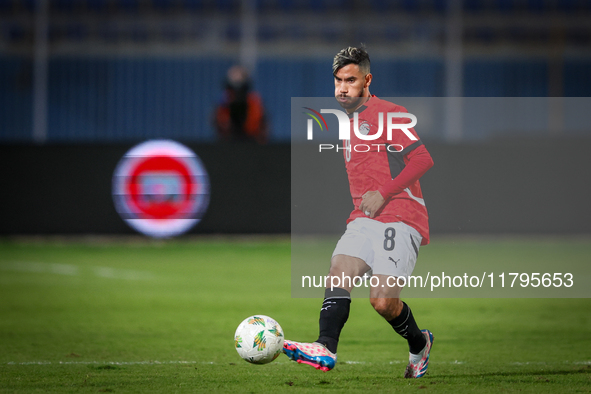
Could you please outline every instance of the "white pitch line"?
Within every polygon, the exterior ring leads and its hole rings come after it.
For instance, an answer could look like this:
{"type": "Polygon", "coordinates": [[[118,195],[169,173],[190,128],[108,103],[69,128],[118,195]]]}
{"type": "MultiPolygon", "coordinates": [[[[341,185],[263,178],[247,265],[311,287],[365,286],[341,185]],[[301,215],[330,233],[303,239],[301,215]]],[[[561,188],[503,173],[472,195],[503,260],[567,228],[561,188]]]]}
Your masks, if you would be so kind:
{"type": "Polygon", "coordinates": [[[138,280],[151,279],[155,277],[152,273],[145,271],[128,270],[105,267],[96,266],[91,268],[95,276],[106,278],[122,279],[129,280],[138,280]]]}
{"type": "MultiPolygon", "coordinates": [[[[163,361],[153,360],[151,361],[53,361],[8,362],[4,365],[154,365],[187,364],[215,365],[218,363],[211,361],[169,361],[163,361]]],[[[591,365],[591,360],[586,361],[530,362],[510,362],[507,364],[520,366],[525,365],[552,365],[556,364],[579,365],[591,365]]],[[[457,365],[468,364],[466,365],[483,364],[481,363],[467,363],[463,361],[453,360],[455,361],[436,361],[431,363],[438,364],[446,364],[457,365]]],[[[343,363],[350,365],[354,365],[375,364],[370,362],[348,360],[343,363]]],[[[408,360],[395,360],[389,362],[390,365],[399,364],[406,364],[408,360]]],[[[276,364],[292,364],[287,362],[276,362],[276,364]]]]}
{"type": "MultiPolygon", "coordinates": [[[[545,362],[541,361],[543,362],[513,362],[509,364],[514,365],[549,365],[554,364],[556,363],[549,362],[545,362]]],[[[565,364],[582,365],[591,365],[591,361],[564,361],[563,363],[565,364]]]]}
{"type": "MultiPolygon", "coordinates": [[[[465,364],[465,362],[463,361],[453,360],[455,361],[448,361],[450,362],[442,361],[430,361],[431,363],[438,364],[447,364],[458,365],[465,364]]],[[[404,364],[408,363],[408,360],[395,360],[389,362],[390,365],[397,364],[404,364]]]]}
{"type": "MultiPolygon", "coordinates": [[[[4,262],[0,263],[0,270],[7,271],[11,271],[37,273],[47,273],[70,276],[77,276],[84,273],[81,267],[71,264],[46,263],[36,262],[29,262],[18,261],[14,262],[4,262]]],[[[92,266],[87,267],[94,276],[104,278],[130,280],[149,280],[155,278],[154,274],[148,271],[131,270],[99,266],[92,266]]]]}
{"type": "Polygon", "coordinates": [[[21,262],[18,261],[14,262],[8,262],[0,264],[0,269],[10,271],[42,273],[51,273],[60,275],[75,276],[79,274],[79,270],[78,266],[67,264],[50,263],[28,262],[21,262]]]}
{"type": "Polygon", "coordinates": [[[214,362],[181,361],[162,361],[155,360],[151,361],[135,361],[130,362],[120,361],[58,361],[54,362],[48,361],[15,362],[9,362],[5,364],[9,365],[90,365],[94,364],[101,365],[151,365],[174,364],[214,364],[214,362]]]}

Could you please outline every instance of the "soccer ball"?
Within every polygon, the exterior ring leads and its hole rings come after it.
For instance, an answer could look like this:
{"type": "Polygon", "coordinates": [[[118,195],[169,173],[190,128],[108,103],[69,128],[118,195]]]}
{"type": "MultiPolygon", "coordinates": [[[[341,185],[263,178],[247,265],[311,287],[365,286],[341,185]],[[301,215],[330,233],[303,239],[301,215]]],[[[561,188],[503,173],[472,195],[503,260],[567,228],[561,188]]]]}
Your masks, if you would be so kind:
{"type": "Polygon", "coordinates": [[[245,360],[251,363],[258,364],[264,364],[269,363],[277,358],[283,349],[284,337],[283,331],[280,325],[273,319],[264,315],[254,315],[242,321],[235,332],[234,343],[236,349],[239,355],[245,360]]]}

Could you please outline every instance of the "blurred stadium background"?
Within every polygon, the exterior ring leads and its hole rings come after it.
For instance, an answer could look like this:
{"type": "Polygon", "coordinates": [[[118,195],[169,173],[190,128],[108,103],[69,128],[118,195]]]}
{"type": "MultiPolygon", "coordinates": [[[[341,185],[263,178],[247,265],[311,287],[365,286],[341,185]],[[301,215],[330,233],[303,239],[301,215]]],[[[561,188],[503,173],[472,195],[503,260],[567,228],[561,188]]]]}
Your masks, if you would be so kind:
{"type": "MultiPolygon", "coordinates": [[[[417,104],[462,103],[442,127],[428,127],[419,112],[418,130],[436,164],[421,180],[430,218],[432,244],[421,251],[420,269],[480,273],[510,268],[518,272],[566,272],[573,266],[577,285],[586,290],[591,230],[591,154],[591,0],[0,0],[0,385],[5,391],[84,392],[286,391],[286,386],[299,392],[398,391],[409,389],[409,383],[398,378],[408,354],[400,341],[390,346],[393,334],[366,303],[356,302],[343,336],[337,371],[322,376],[281,358],[264,370],[240,361],[231,345],[235,328],[246,316],[263,313],[279,320],[289,339],[306,340],[317,334],[318,299],[293,299],[289,291],[295,236],[210,236],[206,234],[289,234],[295,228],[314,237],[302,237],[299,245],[313,257],[329,255],[352,207],[341,155],[299,155],[301,146],[290,142],[290,97],[333,96],[332,57],[343,47],[365,43],[372,59],[373,95],[394,98],[414,113],[417,104]],[[210,175],[211,201],[203,220],[181,240],[155,241],[139,236],[117,215],[111,194],[112,177],[119,161],[132,146],[155,137],[176,140],[196,151],[210,175]],[[268,144],[220,142],[212,125],[212,111],[221,98],[226,70],[235,63],[248,67],[269,115],[268,144]],[[470,105],[489,99],[500,106],[484,112],[472,111],[470,105]],[[525,109],[533,123],[516,123],[525,109]],[[315,190],[312,194],[293,186],[293,181],[315,190]],[[319,213],[318,195],[326,202],[319,213]]],[[[428,379],[410,385],[446,392],[562,392],[589,391],[591,306],[588,299],[416,299],[411,302],[422,327],[432,328],[439,340],[428,379]]],[[[500,287],[497,297],[508,296],[500,287]]]]}
{"type": "MultiPolygon", "coordinates": [[[[584,0],[218,0],[0,0],[0,153],[6,189],[1,234],[25,234],[134,233],[115,214],[110,195],[111,176],[119,158],[134,144],[151,138],[170,138],[191,146],[203,160],[211,176],[212,196],[209,212],[194,232],[217,233],[289,233],[290,97],[332,95],[331,60],[336,52],[347,45],[367,44],[375,78],[372,93],[382,97],[591,97],[591,2],[584,0]],[[220,144],[210,119],[220,96],[226,69],[239,62],[249,69],[271,121],[268,145],[220,144]],[[250,209],[255,203],[267,207],[267,218],[250,209]]],[[[591,145],[589,117],[582,105],[579,123],[565,120],[564,108],[570,102],[558,99],[540,127],[511,129],[447,128],[422,133],[439,166],[425,176],[424,188],[432,214],[432,231],[494,233],[515,232],[590,233],[591,213],[585,200],[590,186],[579,176],[590,168],[586,153],[591,145]],[[501,142],[511,133],[511,149],[501,142]]],[[[321,232],[341,229],[343,214],[335,225],[317,220],[321,232]]],[[[490,125],[496,121],[493,114],[480,122],[490,125]]]]}

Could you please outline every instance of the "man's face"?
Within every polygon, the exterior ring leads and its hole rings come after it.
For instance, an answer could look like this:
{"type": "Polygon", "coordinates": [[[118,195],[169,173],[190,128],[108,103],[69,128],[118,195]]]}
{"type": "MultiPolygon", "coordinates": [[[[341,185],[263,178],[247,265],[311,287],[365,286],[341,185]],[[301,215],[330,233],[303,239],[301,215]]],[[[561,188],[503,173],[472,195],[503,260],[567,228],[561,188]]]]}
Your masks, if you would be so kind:
{"type": "Polygon", "coordinates": [[[335,84],[335,96],[340,105],[348,112],[351,112],[358,108],[366,100],[360,99],[363,97],[369,97],[369,90],[368,88],[371,82],[371,74],[365,74],[360,70],[358,65],[354,64],[348,64],[337,71],[337,72],[334,78],[335,84]]]}

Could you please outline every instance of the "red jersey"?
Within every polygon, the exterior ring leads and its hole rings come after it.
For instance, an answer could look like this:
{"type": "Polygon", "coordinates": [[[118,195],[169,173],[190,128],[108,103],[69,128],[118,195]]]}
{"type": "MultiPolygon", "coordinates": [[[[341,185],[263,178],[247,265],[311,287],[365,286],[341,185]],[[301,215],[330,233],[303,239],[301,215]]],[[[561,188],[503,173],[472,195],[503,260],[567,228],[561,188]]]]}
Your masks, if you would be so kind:
{"type": "MultiPolygon", "coordinates": [[[[422,236],[422,245],[429,243],[428,214],[418,179],[433,163],[422,142],[412,127],[407,129],[414,138],[412,139],[400,129],[393,129],[390,141],[387,135],[388,113],[408,111],[403,107],[380,99],[372,95],[370,99],[357,110],[359,133],[366,135],[374,135],[378,132],[380,123],[379,117],[381,116],[383,128],[381,136],[374,140],[363,140],[356,135],[353,128],[354,114],[350,114],[350,140],[344,140],[344,156],[354,208],[347,221],[348,223],[359,217],[367,217],[359,208],[364,192],[379,190],[386,201],[375,214],[373,219],[384,223],[403,222],[416,229],[422,236]],[[417,152],[422,153],[422,157],[428,157],[427,164],[423,165],[424,171],[406,171],[406,175],[394,181],[417,152]],[[387,193],[395,189],[393,196],[387,193]],[[401,187],[389,187],[395,184],[401,187]]],[[[394,118],[391,122],[395,124],[410,123],[409,118],[394,118]]]]}

